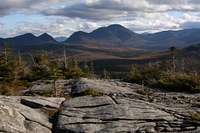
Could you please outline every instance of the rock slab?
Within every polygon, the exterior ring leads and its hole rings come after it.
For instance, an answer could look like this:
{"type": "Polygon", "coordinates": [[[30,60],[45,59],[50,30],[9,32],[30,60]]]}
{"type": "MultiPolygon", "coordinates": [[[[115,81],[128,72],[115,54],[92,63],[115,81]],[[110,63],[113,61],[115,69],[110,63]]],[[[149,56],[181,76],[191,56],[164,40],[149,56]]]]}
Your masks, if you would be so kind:
{"type": "Polygon", "coordinates": [[[180,119],[169,113],[163,110],[157,108],[156,105],[148,103],[144,101],[137,100],[126,98],[121,97],[116,98],[107,96],[98,97],[84,96],[83,97],[79,97],[69,100],[65,101],[63,105],[63,109],[59,116],[57,126],[57,132],[72,132],[77,133],[81,132],[90,133],[102,132],[106,133],[127,132],[144,132],[153,133],[158,131],[161,132],[181,132],[187,131],[187,127],[195,129],[197,128],[189,122],[184,121],[184,119],[180,119]]]}
{"type": "Polygon", "coordinates": [[[49,120],[49,116],[47,114],[40,110],[41,109],[46,106],[47,107],[53,107],[57,108],[59,103],[60,105],[64,99],[62,98],[45,98],[39,97],[41,98],[33,97],[18,97],[12,96],[8,97],[4,96],[0,96],[0,132],[15,133],[51,133],[52,131],[52,124],[49,120]],[[33,106],[27,106],[31,104],[32,105],[36,104],[40,105],[37,109],[33,108],[31,107],[33,106]],[[29,103],[24,105],[21,101],[23,101],[24,100],[28,101],[26,103],[30,102],[29,103]]]}

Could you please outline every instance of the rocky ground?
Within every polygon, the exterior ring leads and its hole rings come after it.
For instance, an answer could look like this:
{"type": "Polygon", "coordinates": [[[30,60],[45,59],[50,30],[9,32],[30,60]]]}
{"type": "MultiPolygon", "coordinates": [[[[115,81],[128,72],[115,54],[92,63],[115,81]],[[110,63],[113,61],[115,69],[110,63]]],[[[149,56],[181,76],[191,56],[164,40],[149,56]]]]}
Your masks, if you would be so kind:
{"type": "MultiPolygon", "coordinates": [[[[175,132],[186,133],[200,133],[200,126],[198,121],[190,116],[196,112],[200,112],[200,94],[192,94],[165,92],[144,87],[139,85],[122,82],[115,80],[99,80],[82,78],[77,80],[61,80],[57,81],[57,86],[63,86],[63,93],[66,98],[40,97],[13,96],[9,97],[5,96],[0,96],[0,132],[19,133],[51,133],[49,132],[61,133],[72,132],[77,133],[81,132],[90,133],[98,132],[103,133],[114,133],[118,132],[131,133],[155,133],[163,132],[165,133],[170,132],[177,133],[175,132]],[[90,95],[94,95],[94,92],[101,95],[92,96],[86,95],[80,95],[88,90],[94,90],[90,95]]],[[[32,87],[22,93],[38,91],[44,91],[51,90],[52,86],[51,82],[37,82],[32,87]]]]}

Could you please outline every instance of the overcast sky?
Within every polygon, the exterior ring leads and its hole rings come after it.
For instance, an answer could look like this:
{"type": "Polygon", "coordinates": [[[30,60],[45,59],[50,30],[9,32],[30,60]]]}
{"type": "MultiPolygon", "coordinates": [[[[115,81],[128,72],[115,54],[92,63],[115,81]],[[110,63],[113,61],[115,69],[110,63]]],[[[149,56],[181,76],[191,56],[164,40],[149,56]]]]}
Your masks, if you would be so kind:
{"type": "Polygon", "coordinates": [[[120,24],[134,31],[139,33],[146,32],[156,32],[166,30],[175,30],[189,28],[200,28],[200,0],[0,0],[0,37],[9,37],[31,32],[37,35],[47,32],[55,37],[60,36],[69,36],[74,32],[80,30],[84,31],[89,32],[97,28],[102,26],[106,26],[112,24],[120,24]]]}

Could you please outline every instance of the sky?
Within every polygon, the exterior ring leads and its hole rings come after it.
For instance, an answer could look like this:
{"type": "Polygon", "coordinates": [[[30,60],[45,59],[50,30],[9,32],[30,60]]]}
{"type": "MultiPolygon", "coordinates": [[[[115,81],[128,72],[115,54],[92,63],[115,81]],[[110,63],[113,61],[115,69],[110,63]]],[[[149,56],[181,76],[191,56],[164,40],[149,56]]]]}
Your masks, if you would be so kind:
{"type": "Polygon", "coordinates": [[[27,33],[32,33],[36,35],[39,35],[46,32],[55,37],[63,36],[68,37],[74,32],[81,30],[81,31],[90,32],[95,29],[103,26],[107,26],[113,24],[120,24],[128,28],[137,33],[156,32],[168,30],[177,30],[191,28],[200,28],[200,0],[0,0],[0,37],[6,38],[7,37],[11,37],[27,33]]]}

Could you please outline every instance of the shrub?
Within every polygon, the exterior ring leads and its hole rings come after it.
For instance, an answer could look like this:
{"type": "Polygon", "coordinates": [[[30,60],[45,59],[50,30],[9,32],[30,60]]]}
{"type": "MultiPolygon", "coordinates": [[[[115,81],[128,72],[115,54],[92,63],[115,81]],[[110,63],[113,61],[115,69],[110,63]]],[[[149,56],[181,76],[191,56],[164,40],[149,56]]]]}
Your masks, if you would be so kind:
{"type": "Polygon", "coordinates": [[[28,80],[18,80],[20,81],[16,81],[15,84],[16,86],[23,87],[27,87],[27,88],[32,86],[32,83],[27,81],[28,80]]]}
{"type": "Polygon", "coordinates": [[[166,73],[161,76],[161,77],[158,81],[157,85],[156,86],[163,89],[171,91],[176,91],[180,92],[184,91],[193,93],[200,92],[200,81],[194,77],[195,76],[188,74],[180,73],[166,74],[166,73]]]}
{"type": "Polygon", "coordinates": [[[63,74],[66,80],[67,79],[76,78],[80,78],[82,75],[83,74],[80,68],[70,68],[63,70],[63,74]]]}
{"type": "Polygon", "coordinates": [[[127,80],[130,82],[139,83],[137,84],[151,85],[153,81],[160,79],[160,77],[162,73],[162,71],[158,68],[160,67],[154,66],[145,66],[141,67],[137,66],[131,66],[130,72],[128,73],[127,80]]]}
{"type": "Polygon", "coordinates": [[[20,87],[15,84],[11,82],[10,83],[4,82],[0,82],[0,95],[8,95],[6,96],[14,95],[20,95],[20,89],[23,87],[20,87]]]}
{"type": "Polygon", "coordinates": [[[75,96],[85,96],[89,95],[95,97],[99,96],[103,96],[103,93],[99,92],[92,88],[88,88],[83,91],[77,94],[73,95],[73,96],[77,97],[75,96]]]}
{"type": "Polygon", "coordinates": [[[48,66],[44,65],[40,65],[36,64],[37,65],[33,65],[31,68],[31,70],[27,78],[29,81],[34,81],[44,79],[49,79],[50,75],[50,68],[49,70],[48,66]]]}
{"type": "Polygon", "coordinates": [[[127,78],[125,80],[129,82],[132,82],[141,84],[143,79],[143,78],[137,66],[132,65],[130,69],[130,73],[129,71],[127,78]]]}
{"type": "Polygon", "coordinates": [[[199,124],[200,124],[200,112],[190,112],[189,115],[190,113],[189,120],[190,121],[194,123],[199,124]]]}
{"type": "Polygon", "coordinates": [[[12,88],[4,83],[1,83],[0,88],[0,95],[12,95],[12,88]]]}
{"type": "Polygon", "coordinates": [[[26,96],[40,96],[51,97],[53,95],[53,91],[51,90],[47,91],[45,91],[37,92],[29,91],[24,94],[26,96]]]}
{"type": "Polygon", "coordinates": [[[134,83],[143,84],[150,87],[162,89],[170,91],[181,92],[200,93],[200,76],[198,76],[197,72],[196,74],[183,72],[180,71],[178,72],[169,71],[168,65],[163,68],[160,66],[164,66],[161,63],[159,64],[139,66],[132,66],[129,73],[128,74],[127,78],[124,80],[126,81],[134,83]]]}
{"type": "Polygon", "coordinates": [[[147,89],[143,89],[141,90],[137,90],[136,93],[146,96],[150,96],[154,93],[147,89]]]}

